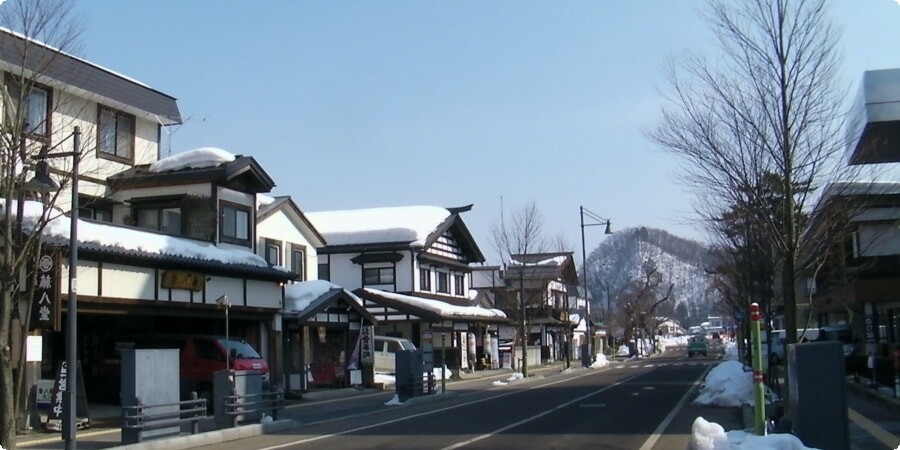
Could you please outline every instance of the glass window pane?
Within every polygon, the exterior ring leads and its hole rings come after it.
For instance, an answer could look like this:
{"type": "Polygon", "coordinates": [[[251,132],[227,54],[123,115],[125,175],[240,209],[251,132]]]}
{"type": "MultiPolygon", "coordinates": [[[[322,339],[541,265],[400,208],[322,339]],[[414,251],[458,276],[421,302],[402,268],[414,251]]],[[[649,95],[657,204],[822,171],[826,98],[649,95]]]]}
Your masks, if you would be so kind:
{"type": "Polygon", "coordinates": [[[158,210],[154,209],[142,209],[137,211],[137,215],[136,219],[138,228],[139,227],[156,230],[160,229],[159,228],[158,217],[158,210]]]}
{"type": "Polygon", "coordinates": [[[162,210],[162,231],[172,234],[181,234],[181,212],[179,208],[167,208],[162,210]]]}
{"type": "Polygon", "coordinates": [[[115,154],[115,121],[113,112],[105,109],[101,109],[99,117],[98,132],[98,149],[102,152],[111,154],[115,154]]]}
{"type": "Polygon", "coordinates": [[[235,237],[239,239],[249,239],[249,212],[242,210],[236,210],[235,213],[236,222],[235,225],[236,229],[236,233],[235,237]]]}
{"type": "Polygon", "coordinates": [[[26,107],[26,121],[29,125],[31,132],[42,135],[46,135],[47,92],[35,86],[28,95],[26,107]]]}
{"type": "Polygon", "coordinates": [[[133,135],[134,121],[131,116],[124,114],[118,114],[116,120],[116,154],[121,157],[127,158],[131,158],[133,153],[134,137],[133,135]]]}

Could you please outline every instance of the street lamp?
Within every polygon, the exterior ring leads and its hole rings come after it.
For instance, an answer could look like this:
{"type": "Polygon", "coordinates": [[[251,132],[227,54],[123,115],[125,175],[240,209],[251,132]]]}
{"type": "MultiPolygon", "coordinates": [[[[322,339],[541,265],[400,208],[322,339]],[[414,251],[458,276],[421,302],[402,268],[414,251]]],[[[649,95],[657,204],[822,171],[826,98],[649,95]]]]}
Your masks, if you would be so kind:
{"type": "MultiPolygon", "coordinates": [[[[76,126],[71,136],[73,140],[73,151],[50,153],[43,151],[37,156],[36,175],[28,184],[32,186],[40,185],[48,189],[60,187],[49,175],[49,166],[45,159],[68,157],[72,157],[70,223],[69,254],[67,317],[66,354],[66,375],[67,381],[63,395],[63,422],[62,432],[66,450],[76,450],[76,413],[77,399],[76,390],[78,385],[77,370],[77,287],[78,241],[77,237],[78,227],[78,172],[80,156],[81,134],[80,126],[76,126]]],[[[64,139],[58,145],[68,139],[64,139]]]]}
{"type": "Polygon", "coordinates": [[[584,365],[589,365],[593,358],[593,338],[591,329],[590,310],[590,304],[588,292],[588,269],[586,263],[585,234],[584,229],[589,226],[596,226],[605,225],[605,229],[604,234],[612,234],[611,227],[611,223],[609,219],[603,218],[587,209],[582,206],[579,207],[580,213],[581,237],[583,265],[583,280],[585,300],[585,311],[587,343],[583,347],[582,361],[584,365]],[[585,221],[585,215],[590,220],[587,224],[585,221]]]}

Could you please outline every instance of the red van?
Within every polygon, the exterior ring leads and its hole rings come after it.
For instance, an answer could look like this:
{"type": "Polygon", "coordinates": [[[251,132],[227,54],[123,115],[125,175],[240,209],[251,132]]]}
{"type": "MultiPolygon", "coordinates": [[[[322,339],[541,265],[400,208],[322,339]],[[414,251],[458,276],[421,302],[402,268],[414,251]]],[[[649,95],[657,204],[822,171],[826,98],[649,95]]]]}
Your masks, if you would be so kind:
{"type": "Polygon", "coordinates": [[[205,335],[155,335],[119,337],[115,340],[113,354],[104,360],[104,372],[116,381],[117,390],[121,378],[120,365],[121,351],[128,348],[143,349],[180,349],[180,393],[182,399],[189,399],[191,391],[196,391],[201,398],[212,399],[214,373],[226,369],[226,350],[229,356],[227,363],[231,370],[254,370],[262,373],[264,382],[269,380],[269,366],[263,357],[246,341],[232,337],[226,340],[225,336],[205,335]]]}

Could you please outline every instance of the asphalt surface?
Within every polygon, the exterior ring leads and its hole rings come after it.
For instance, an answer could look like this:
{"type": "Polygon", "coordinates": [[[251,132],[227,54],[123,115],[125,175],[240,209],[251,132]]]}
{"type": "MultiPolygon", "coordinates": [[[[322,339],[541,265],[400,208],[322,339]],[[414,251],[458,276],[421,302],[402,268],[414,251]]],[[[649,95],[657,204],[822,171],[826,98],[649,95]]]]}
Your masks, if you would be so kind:
{"type": "Polygon", "coordinates": [[[494,386],[487,382],[473,383],[469,389],[455,390],[438,400],[381,409],[372,413],[361,413],[353,417],[307,424],[282,433],[264,435],[197,448],[212,450],[233,449],[443,449],[659,449],[686,448],[694,418],[699,413],[708,414],[710,420],[741,428],[741,418],[738,409],[694,408],[687,405],[691,392],[708,368],[716,363],[715,358],[669,358],[662,357],[634,362],[615,362],[611,368],[600,370],[578,369],[543,378],[535,377],[510,383],[504,386],[494,386]]]}
{"type": "MultiPolygon", "coordinates": [[[[686,358],[683,349],[674,349],[661,356],[633,361],[617,360],[605,369],[571,369],[563,372],[560,365],[533,369],[530,378],[499,386],[492,383],[510,377],[508,372],[487,372],[478,378],[448,383],[448,393],[413,399],[400,406],[385,405],[395,394],[391,391],[337,390],[325,397],[296,401],[283,411],[277,429],[265,429],[256,424],[216,431],[213,423],[203,423],[201,435],[146,442],[156,448],[243,449],[307,448],[328,449],[563,449],[686,449],[696,417],[721,424],[726,430],[744,429],[750,425],[741,409],[692,406],[695,390],[709,369],[719,363],[719,351],[705,357],[686,358]],[[188,442],[189,438],[217,435],[221,437],[188,442]]],[[[848,388],[851,450],[895,449],[900,443],[900,412],[848,388]]],[[[93,429],[80,432],[77,447],[88,450],[112,448],[119,445],[119,432],[114,419],[98,419],[93,429]]],[[[63,442],[51,437],[27,436],[18,441],[20,449],[59,449],[63,442]]]]}

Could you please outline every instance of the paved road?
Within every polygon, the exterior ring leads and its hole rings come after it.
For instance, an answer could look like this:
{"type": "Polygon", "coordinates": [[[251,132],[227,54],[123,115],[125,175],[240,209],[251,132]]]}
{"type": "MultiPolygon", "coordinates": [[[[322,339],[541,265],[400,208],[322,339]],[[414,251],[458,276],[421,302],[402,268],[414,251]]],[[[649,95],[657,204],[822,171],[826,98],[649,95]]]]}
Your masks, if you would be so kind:
{"type": "Polygon", "coordinates": [[[231,449],[438,449],[447,450],[459,448],[476,449],[660,449],[685,448],[694,417],[705,414],[712,421],[739,423],[740,418],[734,409],[697,409],[686,404],[687,395],[710,366],[717,362],[712,358],[685,358],[680,355],[673,357],[661,357],[637,362],[615,363],[613,368],[601,370],[580,369],[550,377],[525,380],[502,386],[473,386],[468,390],[452,392],[439,399],[371,410],[353,417],[308,424],[284,433],[261,436],[201,448],[212,450],[231,449]]]}

